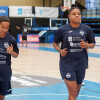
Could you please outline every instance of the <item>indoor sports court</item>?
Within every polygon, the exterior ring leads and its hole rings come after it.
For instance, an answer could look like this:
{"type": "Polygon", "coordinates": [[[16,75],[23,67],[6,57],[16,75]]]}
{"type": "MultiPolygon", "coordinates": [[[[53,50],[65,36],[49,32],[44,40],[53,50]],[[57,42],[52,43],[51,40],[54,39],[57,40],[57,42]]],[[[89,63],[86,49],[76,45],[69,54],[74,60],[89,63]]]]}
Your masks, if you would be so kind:
{"type": "Polygon", "coordinates": [[[9,17],[10,19],[10,25],[9,32],[16,40],[18,45],[19,51],[19,55],[17,59],[13,58],[14,57],[11,58],[12,62],[11,69],[12,67],[11,87],[12,85],[12,94],[8,95],[6,95],[4,100],[68,100],[68,94],[69,96],[68,90],[63,79],[61,77],[59,69],[59,55],[58,51],[54,49],[53,44],[53,42],[54,36],[58,29],[62,26],[69,23],[68,15],[68,11],[70,8],[72,4],[77,4],[81,11],[82,19],[78,24],[82,23],[89,26],[94,33],[95,38],[96,42],[95,47],[92,49],[88,49],[89,63],[89,67],[86,71],[86,73],[85,78],[83,83],[78,97],[77,100],[100,100],[100,67],[99,69],[100,61],[100,0],[13,0],[15,1],[11,0],[4,1],[6,0],[0,0],[0,16],[4,15],[9,17]],[[24,41],[24,44],[21,43],[23,42],[22,35],[22,29],[24,24],[26,25],[27,31],[27,41],[24,41]]]}
{"type": "MultiPolygon", "coordinates": [[[[63,80],[61,79],[59,71],[59,54],[53,47],[51,43],[31,43],[33,44],[28,44],[28,47],[21,47],[21,44],[19,44],[20,53],[18,59],[11,59],[13,60],[12,67],[13,72],[12,81],[13,93],[10,95],[6,96],[6,99],[4,100],[23,100],[21,99],[28,100],[56,100],[54,99],[61,100],[67,100],[68,92],[63,80]]],[[[81,91],[77,100],[99,100],[100,98],[100,77],[99,79],[100,73],[99,65],[100,63],[100,52],[99,54],[100,48],[100,43],[98,43],[94,49],[89,50],[89,68],[86,73],[86,76],[84,81],[85,85],[83,85],[81,91]]]]}

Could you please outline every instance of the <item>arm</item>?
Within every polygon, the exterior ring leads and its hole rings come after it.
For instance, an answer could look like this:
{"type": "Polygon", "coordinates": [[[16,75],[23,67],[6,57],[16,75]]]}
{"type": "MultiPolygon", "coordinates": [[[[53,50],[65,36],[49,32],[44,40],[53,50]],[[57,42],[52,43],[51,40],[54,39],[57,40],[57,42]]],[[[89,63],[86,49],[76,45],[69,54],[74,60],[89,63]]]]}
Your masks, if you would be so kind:
{"type": "Polygon", "coordinates": [[[18,55],[16,52],[12,51],[11,56],[12,54],[12,57],[16,58],[18,55]]]}
{"type": "Polygon", "coordinates": [[[60,56],[66,56],[67,52],[67,50],[66,52],[67,48],[64,48],[62,51],[60,48],[58,44],[54,42],[53,41],[53,45],[56,50],[62,55],[60,56]]]}
{"type": "MultiPolygon", "coordinates": [[[[87,32],[88,32],[86,37],[86,41],[87,41],[85,44],[86,48],[94,48],[96,42],[95,41],[94,33],[90,27],[89,27],[87,32]]],[[[84,45],[84,41],[81,40],[81,43],[82,41],[84,45]]]]}
{"type": "Polygon", "coordinates": [[[15,27],[19,30],[22,29],[18,26],[15,27]]]}
{"type": "Polygon", "coordinates": [[[87,43],[86,44],[86,48],[94,48],[95,44],[93,43],[89,43],[91,44],[87,43]]]}
{"type": "Polygon", "coordinates": [[[53,45],[56,50],[60,53],[61,53],[61,50],[58,44],[54,42],[53,41],[53,45]]]}
{"type": "Polygon", "coordinates": [[[94,43],[90,43],[84,42],[82,39],[80,43],[81,48],[94,48],[95,44],[94,43]]]}
{"type": "Polygon", "coordinates": [[[16,58],[18,55],[15,51],[14,53],[13,46],[12,45],[7,48],[7,53],[11,54],[12,56],[12,57],[16,58]]]}

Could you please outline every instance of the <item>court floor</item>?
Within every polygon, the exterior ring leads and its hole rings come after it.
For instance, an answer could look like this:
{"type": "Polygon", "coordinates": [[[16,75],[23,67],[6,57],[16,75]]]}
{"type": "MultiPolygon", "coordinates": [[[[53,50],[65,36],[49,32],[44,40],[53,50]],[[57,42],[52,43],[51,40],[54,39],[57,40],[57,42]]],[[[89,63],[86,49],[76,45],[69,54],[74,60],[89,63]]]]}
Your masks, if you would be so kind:
{"type": "MultiPolygon", "coordinates": [[[[18,59],[12,58],[12,69],[13,73],[12,78],[12,94],[6,96],[5,100],[46,100],[67,100],[68,96],[68,92],[63,80],[61,78],[59,71],[59,53],[53,48],[52,44],[48,43],[32,43],[27,45],[29,46],[27,47],[22,47],[20,43],[19,46],[20,51],[18,59]]],[[[94,49],[91,49],[87,52],[89,52],[89,69],[87,69],[86,76],[84,81],[85,85],[83,86],[77,99],[78,100],[100,100],[100,59],[100,44],[96,45],[94,49]]]]}

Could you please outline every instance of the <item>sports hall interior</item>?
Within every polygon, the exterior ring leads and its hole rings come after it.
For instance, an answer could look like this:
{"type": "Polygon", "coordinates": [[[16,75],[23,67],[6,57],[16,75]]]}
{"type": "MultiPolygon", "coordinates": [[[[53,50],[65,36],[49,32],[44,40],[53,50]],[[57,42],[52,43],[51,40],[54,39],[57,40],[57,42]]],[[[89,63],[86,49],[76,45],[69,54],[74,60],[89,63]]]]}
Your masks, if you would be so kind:
{"type": "Polygon", "coordinates": [[[69,23],[68,14],[68,10],[73,3],[77,4],[81,11],[82,18],[81,23],[85,24],[89,26],[90,26],[94,33],[96,43],[94,48],[88,50],[89,62],[89,67],[86,72],[85,80],[77,100],[100,100],[100,47],[100,0],[0,0],[0,14],[1,12],[0,17],[3,14],[5,7],[7,11],[7,16],[9,17],[11,22],[9,30],[9,33],[14,36],[18,44],[19,51],[19,55],[17,59],[13,58],[12,59],[12,81],[11,79],[12,87],[12,94],[6,96],[5,100],[57,100],[67,100],[68,95],[68,91],[63,80],[62,79],[59,70],[59,54],[54,48],[52,42],[53,44],[53,39],[56,32],[59,27],[65,24],[69,23]],[[22,27],[24,23],[25,24],[26,24],[28,28],[28,46],[22,46],[22,35],[21,30],[16,29],[16,26],[22,27]]]}

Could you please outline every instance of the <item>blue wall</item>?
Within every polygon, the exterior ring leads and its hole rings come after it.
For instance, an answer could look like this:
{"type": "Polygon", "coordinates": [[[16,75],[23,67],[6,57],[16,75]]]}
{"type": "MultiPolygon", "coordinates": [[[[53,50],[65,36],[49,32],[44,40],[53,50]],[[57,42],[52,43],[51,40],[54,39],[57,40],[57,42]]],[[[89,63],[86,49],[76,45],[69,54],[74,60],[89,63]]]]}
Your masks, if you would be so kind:
{"type": "Polygon", "coordinates": [[[88,10],[91,9],[100,8],[100,0],[87,0],[85,1],[86,3],[86,7],[88,10]]]}
{"type": "Polygon", "coordinates": [[[0,6],[0,16],[4,15],[7,16],[8,16],[8,6],[0,6]]]}

